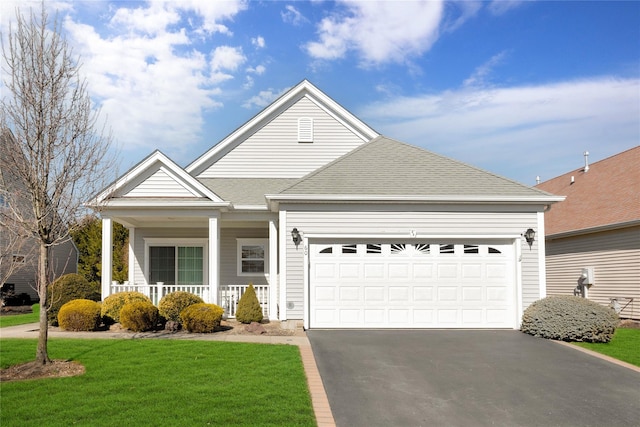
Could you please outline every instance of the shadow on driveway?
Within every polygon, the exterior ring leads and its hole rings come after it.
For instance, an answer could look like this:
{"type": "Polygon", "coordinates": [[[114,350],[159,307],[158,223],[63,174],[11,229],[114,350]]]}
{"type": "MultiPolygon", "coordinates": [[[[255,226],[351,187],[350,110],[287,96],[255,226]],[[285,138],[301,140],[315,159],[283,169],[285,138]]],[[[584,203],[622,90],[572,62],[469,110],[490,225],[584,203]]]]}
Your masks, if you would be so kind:
{"type": "Polygon", "coordinates": [[[640,373],[616,365],[547,340],[535,338],[517,331],[495,330],[470,331],[463,330],[309,330],[308,334],[337,426],[636,426],[640,425],[640,373]]]}

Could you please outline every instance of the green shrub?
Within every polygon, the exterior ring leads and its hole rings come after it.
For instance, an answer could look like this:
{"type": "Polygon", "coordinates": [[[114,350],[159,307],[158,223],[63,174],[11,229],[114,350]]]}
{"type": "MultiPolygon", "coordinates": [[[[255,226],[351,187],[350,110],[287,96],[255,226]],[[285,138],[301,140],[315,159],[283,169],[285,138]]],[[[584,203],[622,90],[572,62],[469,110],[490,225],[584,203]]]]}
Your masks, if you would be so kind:
{"type": "Polygon", "coordinates": [[[609,342],[613,336],[619,321],[618,315],[611,309],[588,299],[576,296],[551,296],[534,302],[523,313],[521,331],[534,336],[565,341],[602,342],[609,342]]]}
{"type": "Polygon", "coordinates": [[[62,276],[49,285],[47,289],[47,300],[50,305],[47,315],[49,323],[54,326],[58,326],[58,313],[61,307],[67,302],[78,299],[86,299],[94,301],[100,301],[101,297],[101,293],[99,287],[95,284],[90,284],[83,276],[73,273],[62,276]]]}
{"type": "Polygon", "coordinates": [[[258,299],[256,295],[255,290],[252,284],[249,284],[249,286],[240,299],[238,305],[236,312],[236,320],[242,323],[261,322],[263,319],[263,313],[258,299]]]}
{"type": "Polygon", "coordinates": [[[214,304],[198,303],[185,308],[180,314],[180,317],[183,325],[189,332],[200,333],[206,333],[213,332],[220,324],[224,310],[220,307],[214,304]]]}
{"type": "Polygon", "coordinates": [[[60,309],[58,315],[58,322],[61,328],[70,331],[92,331],[97,329],[100,325],[100,317],[101,308],[99,303],[91,300],[83,299],[77,299],[65,303],[60,309]]]}
{"type": "Polygon", "coordinates": [[[125,304],[136,301],[152,303],[150,299],[142,293],[134,291],[127,292],[120,292],[111,295],[104,300],[102,304],[102,311],[101,313],[104,319],[105,323],[116,323],[120,322],[120,311],[125,304]]]}
{"type": "Polygon", "coordinates": [[[120,311],[120,324],[125,328],[135,332],[140,332],[154,330],[157,326],[159,315],[158,310],[151,302],[145,301],[133,301],[125,304],[120,311]]]}
{"type": "Polygon", "coordinates": [[[203,303],[205,302],[198,296],[191,293],[181,291],[177,291],[165,295],[160,301],[158,305],[159,313],[168,321],[172,321],[180,323],[180,313],[186,308],[194,304],[203,303]]]}

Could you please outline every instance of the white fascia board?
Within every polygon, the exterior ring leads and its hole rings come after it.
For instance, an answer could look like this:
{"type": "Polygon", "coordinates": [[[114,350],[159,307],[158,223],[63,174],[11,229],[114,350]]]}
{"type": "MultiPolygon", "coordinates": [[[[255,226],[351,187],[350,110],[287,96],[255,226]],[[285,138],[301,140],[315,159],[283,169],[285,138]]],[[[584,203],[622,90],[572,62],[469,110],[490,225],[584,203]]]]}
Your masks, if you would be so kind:
{"type": "Polygon", "coordinates": [[[408,203],[456,203],[467,204],[490,203],[513,204],[549,204],[564,201],[564,196],[511,197],[497,196],[429,196],[399,195],[395,196],[389,195],[363,195],[359,196],[349,195],[288,195],[276,194],[265,196],[270,205],[280,202],[312,203],[323,202],[329,203],[333,202],[346,203],[368,203],[372,202],[383,203],[397,203],[401,202],[408,203]]]}
{"type": "Polygon", "coordinates": [[[364,140],[370,140],[380,135],[372,129],[322,92],[307,80],[303,80],[300,84],[291,89],[243,125],[237,129],[189,165],[184,169],[190,174],[197,174],[201,172],[199,169],[213,157],[234,143],[244,135],[249,135],[253,133],[260,127],[266,123],[284,106],[292,100],[298,97],[302,98],[305,94],[310,95],[308,98],[336,118],[340,117],[339,121],[344,124],[352,130],[364,140]]]}
{"type": "Polygon", "coordinates": [[[90,206],[96,206],[102,204],[111,195],[142,174],[148,169],[159,163],[164,166],[164,170],[187,187],[190,191],[194,191],[211,200],[218,203],[225,203],[222,199],[184,170],[160,151],[155,151],[150,155],[132,168],[95,197],[91,202],[86,204],[90,206]]]}
{"type": "Polygon", "coordinates": [[[166,207],[187,208],[196,208],[200,207],[207,208],[231,208],[231,202],[218,202],[207,200],[196,200],[174,199],[142,199],[122,198],[120,199],[115,199],[102,202],[101,206],[106,207],[114,207],[149,208],[162,208],[166,207]]]}

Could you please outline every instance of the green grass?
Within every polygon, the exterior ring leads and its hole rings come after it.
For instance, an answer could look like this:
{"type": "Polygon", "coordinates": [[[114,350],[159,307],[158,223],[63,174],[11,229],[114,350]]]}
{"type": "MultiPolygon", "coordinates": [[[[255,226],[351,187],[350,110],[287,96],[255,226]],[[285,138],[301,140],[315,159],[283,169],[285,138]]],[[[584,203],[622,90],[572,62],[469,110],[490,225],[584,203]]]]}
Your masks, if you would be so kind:
{"type": "Polygon", "coordinates": [[[39,304],[34,304],[32,307],[33,311],[32,313],[11,315],[4,315],[0,316],[0,328],[19,325],[23,324],[36,323],[39,321],[39,314],[40,308],[39,304]]]}
{"type": "Polygon", "coordinates": [[[636,366],[640,366],[640,329],[618,328],[612,340],[608,343],[574,343],[574,344],[587,349],[604,354],[636,366]]]}
{"type": "MultiPolygon", "coordinates": [[[[49,353],[52,358],[77,360],[86,367],[86,374],[75,377],[2,383],[0,393],[0,423],[3,427],[18,426],[120,426],[204,426],[208,425],[255,426],[285,425],[314,426],[315,420],[299,351],[296,346],[203,341],[155,340],[107,340],[49,339],[49,353]]],[[[34,359],[36,340],[20,339],[0,339],[0,367],[5,367],[34,359]]]]}

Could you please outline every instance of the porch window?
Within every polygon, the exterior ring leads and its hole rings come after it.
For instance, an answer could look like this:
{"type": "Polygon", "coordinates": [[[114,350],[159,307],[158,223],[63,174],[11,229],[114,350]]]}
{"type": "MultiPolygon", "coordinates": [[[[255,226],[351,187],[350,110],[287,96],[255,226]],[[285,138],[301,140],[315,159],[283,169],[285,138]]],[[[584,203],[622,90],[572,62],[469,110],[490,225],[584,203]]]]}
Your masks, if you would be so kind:
{"type": "Polygon", "coordinates": [[[268,273],[268,239],[237,239],[237,272],[238,276],[261,276],[268,273]]]}
{"type": "Polygon", "coordinates": [[[150,263],[149,268],[150,275],[149,279],[150,283],[163,282],[168,285],[203,285],[204,267],[203,246],[149,246],[149,259],[150,263]]]}

